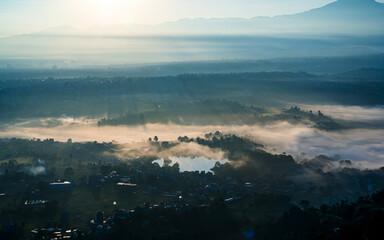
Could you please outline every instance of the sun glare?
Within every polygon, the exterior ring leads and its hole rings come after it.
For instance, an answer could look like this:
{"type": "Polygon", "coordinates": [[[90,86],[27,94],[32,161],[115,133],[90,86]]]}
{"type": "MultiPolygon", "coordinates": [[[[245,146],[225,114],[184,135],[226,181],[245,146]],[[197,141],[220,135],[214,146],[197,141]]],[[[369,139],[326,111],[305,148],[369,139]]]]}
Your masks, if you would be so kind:
{"type": "Polygon", "coordinates": [[[136,1],[137,0],[86,0],[87,5],[89,9],[93,9],[94,18],[97,19],[99,23],[104,24],[111,24],[125,22],[130,20],[130,14],[136,1]]]}
{"type": "Polygon", "coordinates": [[[99,7],[106,10],[110,9],[117,8],[122,5],[122,4],[131,2],[132,1],[112,0],[91,0],[90,2],[97,5],[99,7]]]}
{"type": "Polygon", "coordinates": [[[132,0],[122,1],[124,0],[88,0],[88,3],[95,6],[97,9],[99,11],[103,13],[112,13],[117,12],[122,8],[123,8],[132,3],[132,0]]]}

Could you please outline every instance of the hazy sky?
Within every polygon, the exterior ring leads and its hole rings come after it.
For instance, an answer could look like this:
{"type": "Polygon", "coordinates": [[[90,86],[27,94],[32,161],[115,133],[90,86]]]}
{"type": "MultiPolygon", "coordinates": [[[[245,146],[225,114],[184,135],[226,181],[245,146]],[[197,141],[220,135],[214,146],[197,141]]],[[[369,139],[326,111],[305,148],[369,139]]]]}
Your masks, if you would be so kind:
{"type": "Polygon", "coordinates": [[[206,18],[217,17],[237,17],[248,18],[256,16],[269,16],[299,12],[322,6],[335,0],[0,0],[0,36],[37,31],[54,27],[68,25],[78,28],[86,28],[98,25],[105,25],[129,23],[150,24],[156,24],[168,21],[173,21],[183,18],[191,18],[202,17],[206,18]]]}
{"type": "Polygon", "coordinates": [[[202,17],[206,18],[215,17],[240,17],[247,18],[255,16],[270,16],[282,14],[299,12],[324,5],[333,0],[0,0],[0,35],[6,35],[36,31],[59,26],[69,25],[78,28],[86,28],[98,25],[104,25],[128,23],[151,24],[155,24],[167,21],[173,21],[182,18],[191,18],[202,17]]]}

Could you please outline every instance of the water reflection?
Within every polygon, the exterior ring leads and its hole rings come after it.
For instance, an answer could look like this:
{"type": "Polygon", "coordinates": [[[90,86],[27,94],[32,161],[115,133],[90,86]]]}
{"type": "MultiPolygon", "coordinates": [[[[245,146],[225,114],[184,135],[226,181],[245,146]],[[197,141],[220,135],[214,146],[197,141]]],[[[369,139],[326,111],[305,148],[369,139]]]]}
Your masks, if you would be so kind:
{"type": "MultiPolygon", "coordinates": [[[[210,169],[214,166],[216,162],[220,162],[220,164],[223,164],[228,161],[228,159],[220,160],[211,159],[203,157],[173,157],[175,156],[168,158],[173,162],[169,165],[171,166],[177,162],[178,164],[179,162],[180,170],[181,172],[188,171],[201,171],[212,172],[210,169]]],[[[164,164],[164,158],[162,158],[157,160],[153,161],[153,163],[157,163],[162,167],[164,164]]]]}

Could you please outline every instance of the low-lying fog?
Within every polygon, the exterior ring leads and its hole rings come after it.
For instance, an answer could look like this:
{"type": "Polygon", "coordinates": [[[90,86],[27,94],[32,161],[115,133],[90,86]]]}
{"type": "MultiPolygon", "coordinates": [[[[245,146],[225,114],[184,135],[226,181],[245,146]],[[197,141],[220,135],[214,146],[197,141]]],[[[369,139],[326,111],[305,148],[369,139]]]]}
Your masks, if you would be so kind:
{"type": "Polygon", "coordinates": [[[47,59],[54,59],[63,60],[59,67],[69,67],[85,65],[116,64],[127,63],[131,64],[155,62],[170,62],[206,60],[241,59],[266,59],[288,57],[341,56],[351,56],[361,54],[378,54],[384,51],[380,36],[360,37],[325,36],[321,38],[304,36],[299,37],[283,36],[265,37],[267,36],[232,35],[180,36],[182,35],[164,36],[97,37],[93,36],[71,36],[41,35],[21,35],[8,38],[0,38],[0,59],[40,59],[37,67],[52,67],[53,64],[47,64],[47,59]]]}
{"type": "MultiPolygon", "coordinates": [[[[66,118],[62,119],[49,119],[29,121],[11,125],[1,125],[0,138],[38,138],[42,139],[53,138],[58,141],[66,141],[70,138],[75,142],[89,141],[108,142],[114,140],[121,143],[146,142],[149,137],[158,136],[159,141],[176,141],[179,136],[198,137],[203,137],[206,133],[218,131],[247,137],[265,145],[268,151],[273,152],[290,154],[296,159],[303,160],[321,154],[329,156],[339,155],[341,159],[348,159],[361,163],[361,168],[368,168],[381,167],[384,159],[384,129],[351,129],[339,131],[322,131],[303,124],[296,125],[286,122],[281,122],[265,125],[230,125],[190,126],[171,124],[148,124],[144,126],[111,126],[97,127],[96,120],[84,119],[74,120],[66,118]],[[37,123],[58,122],[59,122],[59,124],[48,127],[37,123]]],[[[320,109],[326,114],[330,114],[334,118],[370,121],[384,121],[384,111],[381,106],[366,108],[362,107],[324,106],[315,107],[311,109],[320,109]]],[[[202,156],[217,160],[224,159],[224,156],[212,156],[203,149],[192,148],[187,144],[178,150],[186,152],[183,157],[192,156],[202,156]]]]}
{"type": "MultiPolygon", "coordinates": [[[[170,157],[169,160],[173,161],[169,164],[173,166],[176,162],[180,165],[179,166],[181,172],[188,171],[210,171],[210,169],[214,167],[214,166],[217,161],[216,159],[211,159],[203,157],[170,157]]],[[[154,163],[158,163],[161,167],[164,165],[164,161],[163,157],[162,159],[155,160],[154,163]]],[[[219,160],[220,163],[223,164],[229,160],[225,159],[223,160],[219,160]]]]}
{"type": "Polygon", "coordinates": [[[318,109],[333,117],[338,119],[358,121],[377,121],[384,120],[384,106],[364,106],[366,107],[360,106],[354,106],[332,105],[312,105],[296,104],[304,110],[318,109]]]}

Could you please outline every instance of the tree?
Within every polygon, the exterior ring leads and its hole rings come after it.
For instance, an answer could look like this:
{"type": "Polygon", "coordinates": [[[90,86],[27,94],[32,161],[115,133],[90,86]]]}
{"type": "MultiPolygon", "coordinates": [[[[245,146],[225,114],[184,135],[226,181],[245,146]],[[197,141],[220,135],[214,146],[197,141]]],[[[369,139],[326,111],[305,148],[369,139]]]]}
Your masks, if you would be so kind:
{"type": "Polygon", "coordinates": [[[104,165],[100,166],[99,170],[101,174],[102,175],[104,176],[109,174],[111,170],[111,166],[109,165],[104,165]]]}
{"type": "Polygon", "coordinates": [[[164,159],[163,163],[164,161],[163,167],[169,167],[172,162],[172,160],[168,159],[164,159]]]}
{"type": "Polygon", "coordinates": [[[72,167],[67,167],[69,168],[66,168],[64,172],[64,176],[70,178],[74,175],[74,171],[72,167]]]}
{"type": "Polygon", "coordinates": [[[15,166],[19,163],[14,159],[12,159],[8,161],[8,165],[11,166],[15,166]]]}
{"type": "Polygon", "coordinates": [[[173,164],[171,168],[173,172],[178,173],[180,170],[180,166],[178,162],[174,163],[176,164],[173,164]]]}
{"type": "Polygon", "coordinates": [[[66,226],[68,226],[69,225],[70,215],[68,211],[64,210],[60,215],[59,220],[60,218],[60,224],[66,226]]]}
{"type": "Polygon", "coordinates": [[[44,181],[39,181],[38,184],[38,188],[43,195],[45,193],[48,192],[49,188],[49,183],[48,183],[44,181]]]}
{"type": "Polygon", "coordinates": [[[58,209],[58,201],[56,200],[51,200],[53,201],[49,201],[45,204],[45,208],[46,212],[53,215],[56,214],[56,213],[58,209]]]}
{"type": "Polygon", "coordinates": [[[306,210],[310,208],[310,202],[307,200],[301,200],[298,205],[303,209],[306,210]]]}

